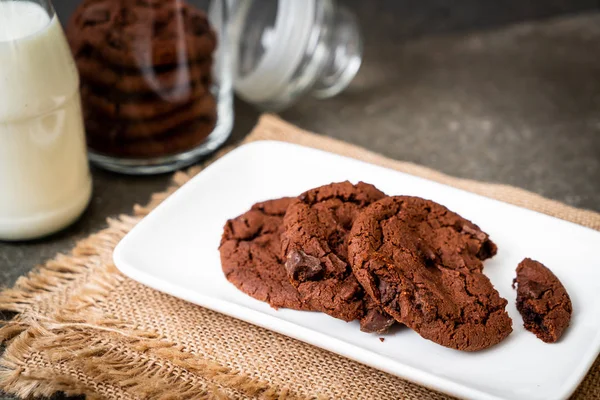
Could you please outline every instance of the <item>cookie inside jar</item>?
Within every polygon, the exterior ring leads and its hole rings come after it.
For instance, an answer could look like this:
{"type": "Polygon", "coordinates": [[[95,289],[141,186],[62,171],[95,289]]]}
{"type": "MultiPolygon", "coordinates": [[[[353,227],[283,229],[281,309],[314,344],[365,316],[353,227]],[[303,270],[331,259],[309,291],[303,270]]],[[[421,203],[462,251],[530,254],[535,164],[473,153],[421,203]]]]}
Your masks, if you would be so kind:
{"type": "Polygon", "coordinates": [[[213,70],[218,41],[216,32],[205,11],[181,0],[84,0],[70,19],[67,29],[67,36],[80,74],[82,103],[88,144],[91,152],[114,157],[142,160],[171,156],[190,151],[205,142],[217,124],[218,95],[214,88],[213,70]]]}

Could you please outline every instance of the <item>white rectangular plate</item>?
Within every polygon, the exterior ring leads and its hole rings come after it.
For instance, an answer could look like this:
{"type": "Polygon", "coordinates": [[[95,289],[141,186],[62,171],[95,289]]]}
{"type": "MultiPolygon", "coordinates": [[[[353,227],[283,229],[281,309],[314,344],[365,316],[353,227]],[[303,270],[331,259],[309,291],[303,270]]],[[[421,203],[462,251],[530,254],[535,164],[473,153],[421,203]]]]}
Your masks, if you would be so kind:
{"type": "Polygon", "coordinates": [[[188,301],[315,345],[395,375],[456,396],[475,399],[565,399],[572,393],[593,363],[600,349],[600,259],[597,255],[600,245],[600,233],[568,222],[402,173],[325,152],[286,143],[263,141],[241,146],[207,168],[164,202],[133,229],[116,248],[114,258],[117,267],[129,277],[151,287],[188,301]],[[499,245],[498,255],[485,263],[485,271],[502,296],[510,302],[507,309],[513,320],[513,333],[499,345],[481,352],[465,353],[445,348],[424,339],[408,329],[399,329],[380,342],[377,336],[360,332],[356,322],[348,324],[323,314],[286,310],[277,311],[239,291],[224,278],[221,270],[218,249],[223,226],[227,220],[244,212],[255,202],[286,196],[295,196],[313,187],[343,180],[370,182],[389,195],[414,195],[435,200],[478,224],[499,245]],[[515,292],[511,287],[517,265],[525,256],[540,260],[557,275],[570,293],[574,310],[570,327],[558,344],[546,344],[522,328],[522,319],[515,307],[515,292]]]}

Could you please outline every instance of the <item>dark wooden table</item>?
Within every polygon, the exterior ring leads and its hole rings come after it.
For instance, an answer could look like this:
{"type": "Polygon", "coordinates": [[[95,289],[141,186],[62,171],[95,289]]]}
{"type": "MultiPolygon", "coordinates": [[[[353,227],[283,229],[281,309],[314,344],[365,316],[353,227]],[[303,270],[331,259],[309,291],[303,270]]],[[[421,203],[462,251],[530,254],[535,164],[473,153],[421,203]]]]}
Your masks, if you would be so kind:
{"type": "MultiPolygon", "coordinates": [[[[575,206],[600,211],[600,20],[599,1],[577,0],[524,2],[519,0],[503,1],[460,0],[453,2],[441,1],[352,0],[344,2],[357,13],[365,36],[365,59],[358,76],[347,91],[335,98],[326,100],[305,99],[280,115],[284,118],[305,128],[363,146],[391,157],[423,164],[456,176],[515,185],[575,206]]],[[[78,239],[104,227],[106,217],[129,212],[135,203],[144,203],[151,193],[167,186],[170,176],[128,177],[93,169],[94,195],[90,207],[79,221],[63,232],[46,239],[27,243],[0,243],[0,285],[9,286],[21,275],[58,252],[68,251],[78,239]]],[[[247,134],[256,121],[259,113],[247,104],[236,102],[236,126],[229,142],[237,142],[247,134]]],[[[77,2],[57,0],[55,6],[64,21],[77,2]]]]}

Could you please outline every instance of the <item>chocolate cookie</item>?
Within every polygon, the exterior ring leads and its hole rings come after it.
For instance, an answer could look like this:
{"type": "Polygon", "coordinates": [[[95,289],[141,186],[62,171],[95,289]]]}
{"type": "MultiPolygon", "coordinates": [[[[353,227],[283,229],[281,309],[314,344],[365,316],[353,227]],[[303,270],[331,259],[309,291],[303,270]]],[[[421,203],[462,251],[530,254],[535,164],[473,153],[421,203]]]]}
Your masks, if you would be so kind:
{"type": "Polygon", "coordinates": [[[86,108],[90,109],[100,117],[104,116],[112,119],[138,121],[161,117],[174,112],[180,109],[184,109],[194,103],[199,103],[208,92],[204,86],[197,86],[193,88],[188,88],[182,89],[182,96],[184,96],[184,101],[168,101],[152,99],[146,100],[138,100],[111,98],[107,98],[92,88],[84,84],[81,87],[81,95],[86,108]]]}
{"type": "Polygon", "coordinates": [[[216,102],[214,98],[210,93],[195,101],[183,108],[180,108],[168,114],[151,119],[145,119],[137,121],[118,119],[106,120],[102,115],[91,109],[87,103],[84,104],[84,114],[86,121],[86,126],[90,127],[94,125],[100,127],[99,134],[108,137],[115,137],[127,141],[142,139],[155,139],[168,136],[171,131],[176,129],[183,125],[202,120],[207,124],[215,124],[217,119],[216,110],[216,102]],[[107,122],[105,127],[103,121],[107,122]]]}
{"type": "Polygon", "coordinates": [[[197,95],[191,96],[190,91],[192,84],[206,92],[211,80],[212,58],[192,64],[175,65],[168,69],[151,69],[147,70],[133,69],[126,69],[105,64],[101,61],[90,57],[77,57],[76,63],[83,83],[101,87],[127,94],[155,94],[157,98],[172,101],[182,98],[197,97],[197,95]]]}
{"type": "Polygon", "coordinates": [[[525,328],[533,333],[544,342],[553,343],[557,341],[569,325],[572,312],[572,303],[566,290],[557,277],[544,265],[532,259],[526,258],[517,266],[517,276],[514,281],[517,286],[517,308],[523,318],[525,328]]]}
{"type": "Polygon", "coordinates": [[[277,199],[256,204],[247,212],[226,222],[219,249],[221,257],[222,269],[227,279],[241,291],[257,299],[268,303],[275,308],[290,308],[300,310],[310,310],[309,306],[303,303],[299,293],[289,282],[280,254],[280,236],[282,229],[283,216],[292,198],[277,199]]]}
{"type": "MultiPolygon", "coordinates": [[[[170,130],[157,137],[146,139],[128,141],[124,141],[117,136],[107,136],[107,128],[102,124],[98,124],[98,120],[94,119],[86,120],[86,129],[88,146],[96,152],[119,157],[137,158],[160,157],[178,153],[190,150],[201,144],[208,137],[215,127],[215,121],[199,119],[170,130]]],[[[114,131],[110,133],[119,133],[114,131]]]]}
{"type": "Polygon", "coordinates": [[[398,321],[405,324],[425,338],[451,348],[467,351],[481,350],[498,343],[510,334],[512,321],[504,309],[508,301],[501,298],[487,277],[482,274],[482,260],[495,255],[496,247],[476,225],[434,202],[415,197],[397,196],[379,200],[364,210],[356,220],[349,236],[348,252],[355,276],[371,297],[398,321]]]}
{"type": "Polygon", "coordinates": [[[186,62],[193,62],[210,56],[217,46],[216,33],[210,27],[205,13],[183,1],[175,0],[166,0],[152,4],[148,2],[123,2],[111,0],[84,0],[74,13],[67,27],[67,35],[75,57],[93,57],[114,65],[130,67],[151,68],[163,65],[181,64],[182,59],[186,62]]]}
{"type": "Polygon", "coordinates": [[[383,313],[375,304],[365,297],[364,292],[354,277],[351,269],[347,262],[347,247],[346,238],[357,215],[362,209],[385,195],[373,186],[362,182],[354,186],[349,182],[331,184],[307,191],[296,199],[289,207],[284,218],[284,232],[282,236],[282,253],[285,260],[285,266],[292,283],[297,288],[305,302],[315,309],[346,321],[361,319],[361,329],[371,331],[385,331],[394,320],[383,313]]]}

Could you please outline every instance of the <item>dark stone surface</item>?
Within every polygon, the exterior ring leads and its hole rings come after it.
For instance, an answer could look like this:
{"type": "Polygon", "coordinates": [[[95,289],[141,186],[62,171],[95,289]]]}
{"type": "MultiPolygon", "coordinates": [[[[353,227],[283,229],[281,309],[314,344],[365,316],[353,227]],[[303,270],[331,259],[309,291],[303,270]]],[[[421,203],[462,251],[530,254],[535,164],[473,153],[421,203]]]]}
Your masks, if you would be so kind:
{"type": "Polygon", "coordinates": [[[481,32],[455,33],[404,41],[390,40],[385,33],[385,24],[394,25],[393,17],[383,19],[377,33],[368,30],[364,65],[349,89],[340,96],[319,102],[307,99],[281,114],[285,119],[304,127],[369,148],[393,158],[419,163],[456,176],[485,181],[505,183],[524,188],[571,205],[600,211],[600,58],[595,50],[600,45],[600,13],[514,25],[481,32]]]}
{"type": "MultiPolygon", "coordinates": [[[[600,18],[598,1],[506,1],[498,2],[474,0],[451,2],[440,0],[398,2],[391,0],[369,1],[352,0],[344,2],[357,12],[365,37],[365,61],[359,74],[348,90],[338,97],[320,101],[307,98],[280,115],[304,128],[354,143],[394,158],[416,162],[456,176],[515,185],[575,206],[600,211],[600,18]],[[560,14],[587,11],[582,14],[556,18],[560,14]]],[[[117,175],[94,169],[94,198],[83,218],[63,232],[40,241],[25,243],[0,243],[0,285],[9,286],[21,275],[58,252],[67,251],[76,241],[105,226],[105,218],[129,212],[135,203],[144,203],[152,193],[166,187],[169,176],[133,177],[117,175]]],[[[256,121],[258,113],[248,105],[236,103],[236,125],[230,142],[236,142],[245,136],[256,121]]],[[[57,1],[56,7],[63,20],[76,2],[57,1]]]]}

